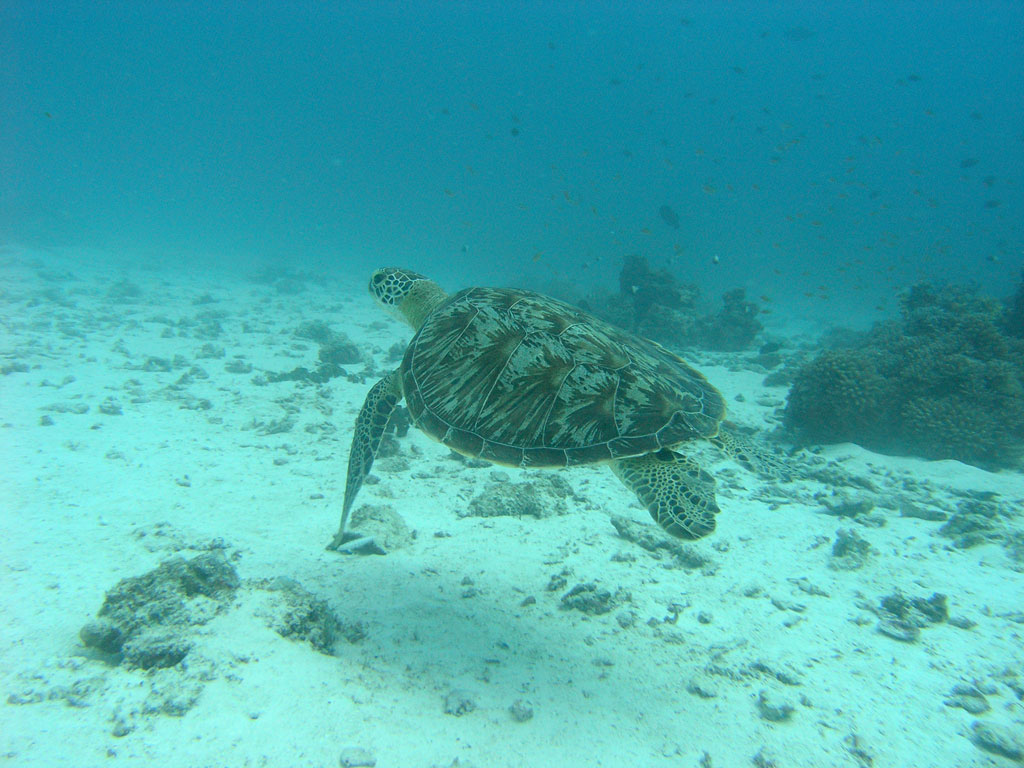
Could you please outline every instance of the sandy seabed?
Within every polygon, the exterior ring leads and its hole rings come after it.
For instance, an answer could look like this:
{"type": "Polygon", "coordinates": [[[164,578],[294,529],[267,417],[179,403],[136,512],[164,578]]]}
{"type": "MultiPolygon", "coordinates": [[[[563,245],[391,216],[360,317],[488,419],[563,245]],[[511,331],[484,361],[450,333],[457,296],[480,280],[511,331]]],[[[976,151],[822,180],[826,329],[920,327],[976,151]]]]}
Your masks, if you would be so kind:
{"type": "MultiPolygon", "coordinates": [[[[375,310],[360,274],[326,280],[307,275],[262,273],[252,279],[155,271],[109,272],[51,258],[44,261],[9,251],[3,253],[0,440],[3,462],[0,760],[4,765],[321,766],[716,766],[999,766],[1024,759],[1024,556],[1019,517],[1024,481],[1018,472],[991,473],[958,463],[884,457],[847,444],[794,454],[792,482],[765,481],[701,444],[693,452],[717,480],[721,512],[716,534],[692,545],[669,541],[606,467],[546,472],[472,466],[414,429],[396,441],[356,503],[386,529],[387,555],[341,555],[324,550],[338,524],[351,425],[369,386],[395,362],[411,331],[375,310]],[[238,583],[223,596],[182,596],[181,661],[144,669],[84,646],[80,634],[118,583],[178,558],[210,557],[212,552],[237,573],[238,583]],[[310,322],[347,336],[365,358],[327,381],[272,380],[299,367],[316,372],[320,347],[310,322]],[[972,547],[956,535],[987,515],[993,527],[972,547]],[[487,516],[497,498],[518,500],[512,515],[487,516]]],[[[693,361],[725,395],[737,423],[770,431],[786,398],[740,355],[700,355],[693,361]]]]}

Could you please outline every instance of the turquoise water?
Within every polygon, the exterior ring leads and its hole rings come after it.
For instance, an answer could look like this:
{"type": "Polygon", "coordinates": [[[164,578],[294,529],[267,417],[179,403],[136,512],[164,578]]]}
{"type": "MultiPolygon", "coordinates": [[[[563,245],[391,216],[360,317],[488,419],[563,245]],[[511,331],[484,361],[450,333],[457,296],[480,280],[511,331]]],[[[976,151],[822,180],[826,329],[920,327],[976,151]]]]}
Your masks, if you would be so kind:
{"type": "MultiPolygon", "coordinates": [[[[15,766],[397,766],[401,768],[527,768],[613,766],[996,766],[1024,756],[1022,377],[1024,318],[1024,3],[426,2],[44,2],[0,1],[0,466],[0,764],[15,766]],[[372,269],[395,264],[435,278],[447,292],[478,284],[523,287],[581,303],[603,320],[665,344],[704,374],[726,402],[732,439],[670,445],[697,463],[672,480],[720,509],[714,534],[685,543],[658,528],[634,491],[599,464],[547,471],[492,466],[447,450],[397,410],[353,509],[354,554],[326,550],[340,519],[354,422],[371,388],[399,367],[414,331],[375,308],[365,288],[372,269]],[[892,319],[861,339],[841,330],[892,319]]],[[[620,355],[652,348],[592,322],[575,336],[580,359],[616,361],[567,400],[603,428],[646,397],[620,355]]],[[[464,406],[467,415],[488,397],[529,398],[517,333],[550,328],[526,316],[479,360],[510,376],[464,406]]],[[[696,379],[676,368],[677,381],[655,379],[660,414],[696,379]]],[[[554,337],[543,335],[549,372],[534,391],[547,398],[562,366],[554,337]]],[[[468,358],[489,344],[450,344],[468,358]]]]}
{"type": "Polygon", "coordinates": [[[738,284],[796,311],[891,309],[891,294],[915,279],[976,280],[996,295],[1008,294],[1019,270],[1024,244],[1024,102],[1021,98],[1023,6],[1016,2],[903,4],[861,3],[350,3],[172,4],[7,2],[0,7],[1,99],[0,239],[25,245],[87,245],[145,260],[223,264],[279,261],[363,272],[381,262],[415,265],[452,287],[481,282],[543,285],[553,279],[613,284],[624,253],[639,253],[716,293],[738,284]],[[678,229],[658,216],[662,205],[676,213],[678,229]]]}

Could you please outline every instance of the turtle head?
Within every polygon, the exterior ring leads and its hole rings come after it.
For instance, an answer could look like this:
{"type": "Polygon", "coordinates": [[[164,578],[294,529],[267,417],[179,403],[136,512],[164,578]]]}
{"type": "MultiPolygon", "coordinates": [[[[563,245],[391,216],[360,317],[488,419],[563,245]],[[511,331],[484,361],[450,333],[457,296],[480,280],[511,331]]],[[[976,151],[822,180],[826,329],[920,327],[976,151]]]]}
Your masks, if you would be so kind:
{"type": "Polygon", "coordinates": [[[391,267],[377,269],[370,278],[369,289],[375,300],[392,316],[407,323],[417,331],[425,318],[446,299],[447,295],[439,285],[424,276],[409,270],[391,267]]]}

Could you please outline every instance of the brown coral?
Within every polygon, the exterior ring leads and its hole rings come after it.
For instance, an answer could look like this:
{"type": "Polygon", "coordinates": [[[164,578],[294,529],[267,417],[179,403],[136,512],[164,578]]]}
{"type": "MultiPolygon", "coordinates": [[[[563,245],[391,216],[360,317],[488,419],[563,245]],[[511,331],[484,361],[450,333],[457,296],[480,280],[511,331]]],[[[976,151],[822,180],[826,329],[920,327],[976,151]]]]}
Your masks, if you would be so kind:
{"type": "Polygon", "coordinates": [[[904,296],[900,320],[881,324],[848,349],[826,351],[799,370],[790,393],[786,411],[786,425],[797,438],[812,442],[854,442],[881,451],[912,454],[932,459],[956,459],[986,467],[1016,466],[1024,455],[1024,341],[1006,333],[1003,308],[994,300],[978,296],[973,288],[956,286],[938,290],[924,284],[914,287],[904,296]]]}

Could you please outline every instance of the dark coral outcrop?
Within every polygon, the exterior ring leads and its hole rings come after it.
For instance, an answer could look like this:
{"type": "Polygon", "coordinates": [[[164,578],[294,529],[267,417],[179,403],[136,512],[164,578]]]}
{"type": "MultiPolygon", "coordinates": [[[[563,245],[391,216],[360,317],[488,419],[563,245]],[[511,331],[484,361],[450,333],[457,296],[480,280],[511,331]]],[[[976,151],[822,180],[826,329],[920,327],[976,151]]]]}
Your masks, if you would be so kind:
{"type": "Polygon", "coordinates": [[[1007,309],[1003,319],[1003,326],[1008,334],[1017,338],[1024,338],[1024,270],[1021,271],[1021,279],[1015,294],[1009,299],[1007,309]]]}
{"type": "Polygon", "coordinates": [[[722,308],[716,312],[709,312],[709,302],[703,299],[700,289],[696,284],[679,282],[667,268],[652,268],[646,258],[638,254],[626,256],[619,277],[619,294],[596,295],[580,302],[581,306],[607,321],[673,348],[692,346],[719,351],[735,351],[749,348],[763,329],[757,305],[747,300],[744,288],[734,288],[722,296],[722,308]]]}
{"type": "Polygon", "coordinates": [[[758,318],[760,310],[756,304],[746,299],[745,288],[735,288],[725,293],[722,298],[724,307],[718,313],[706,315],[698,320],[695,335],[701,347],[721,351],[737,351],[745,349],[752,345],[757,334],[763,330],[763,325],[758,318]]]}
{"type": "Polygon", "coordinates": [[[1024,454],[1024,339],[1012,334],[1014,305],[1007,307],[967,286],[949,286],[939,289],[919,283],[902,297],[900,318],[879,325],[850,346],[821,353],[798,371],[788,398],[785,425],[796,438],[808,442],[825,443],[849,441],[883,452],[916,455],[931,459],[955,459],[987,468],[1018,467],[1024,454]]]}

